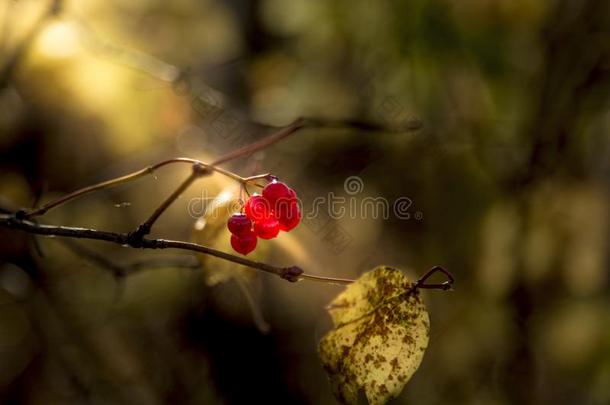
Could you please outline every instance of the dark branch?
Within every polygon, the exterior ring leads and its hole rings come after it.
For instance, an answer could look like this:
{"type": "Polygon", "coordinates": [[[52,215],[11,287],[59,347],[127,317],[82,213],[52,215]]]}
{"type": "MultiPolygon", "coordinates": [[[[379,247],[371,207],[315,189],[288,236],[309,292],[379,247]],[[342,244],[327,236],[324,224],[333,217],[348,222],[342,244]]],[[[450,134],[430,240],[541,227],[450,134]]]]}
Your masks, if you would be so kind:
{"type": "Polygon", "coordinates": [[[144,249],[177,249],[191,251],[213,256],[262,271],[273,274],[289,281],[294,282],[307,277],[300,268],[295,266],[281,267],[251,260],[194,243],[174,240],[141,238],[133,245],[129,233],[118,233],[85,228],[60,226],[38,224],[30,221],[18,219],[14,216],[0,214],[0,227],[19,230],[38,235],[97,240],[109,242],[125,246],[144,249]]]}
{"type": "Polygon", "coordinates": [[[452,290],[454,281],[452,274],[441,266],[435,266],[427,272],[416,281],[414,288],[417,289],[437,289],[445,291],[452,290]],[[447,281],[442,283],[426,284],[426,280],[437,272],[441,272],[447,277],[447,281]]]}

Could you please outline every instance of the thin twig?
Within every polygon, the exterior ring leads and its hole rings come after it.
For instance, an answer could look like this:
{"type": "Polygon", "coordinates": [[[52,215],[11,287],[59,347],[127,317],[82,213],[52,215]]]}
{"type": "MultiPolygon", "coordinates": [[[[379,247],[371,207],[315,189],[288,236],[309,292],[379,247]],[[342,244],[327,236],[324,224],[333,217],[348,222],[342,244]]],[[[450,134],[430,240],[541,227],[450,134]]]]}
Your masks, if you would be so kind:
{"type": "Polygon", "coordinates": [[[412,118],[405,121],[395,127],[390,127],[379,123],[364,121],[356,119],[338,120],[333,120],[318,118],[307,118],[307,126],[315,128],[329,128],[342,129],[349,128],[357,130],[368,131],[391,132],[404,132],[413,131],[421,129],[423,125],[422,121],[416,118],[412,118]]]}
{"type": "Polygon", "coordinates": [[[146,221],[139,225],[137,229],[130,235],[135,240],[140,239],[144,236],[149,234],[154,224],[165,211],[197,178],[209,173],[211,172],[201,165],[195,163],[192,168],[192,172],[187,179],[185,179],[169,197],[160,204],[146,221]]]}
{"type": "Polygon", "coordinates": [[[319,276],[308,274],[301,274],[301,279],[313,281],[326,283],[327,284],[348,285],[354,282],[354,280],[350,279],[346,279],[329,277],[319,276]]]}
{"type": "Polygon", "coordinates": [[[151,173],[154,171],[154,166],[149,166],[145,168],[127,175],[82,188],[43,205],[41,207],[25,212],[19,215],[23,218],[30,218],[36,216],[43,215],[49,210],[76,198],[105,188],[122,184],[136,179],[151,173]]]}
{"type": "MultiPolygon", "coordinates": [[[[33,234],[106,241],[134,248],[149,249],[177,249],[206,254],[272,274],[291,282],[305,280],[340,285],[349,285],[356,280],[350,279],[327,277],[304,273],[299,266],[281,267],[251,260],[205,246],[189,242],[164,239],[150,239],[142,237],[135,241],[131,233],[120,233],[84,228],[48,225],[40,224],[18,218],[12,215],[0,214],[0,227],[19,230],[33,234]]],[[[440,266],[435,266],[417,280],[407,294],[418,289],[436,289],[445,291],[452,290],[454,279],[451,273],[440,266]],[[442,283],[425,284],[426,280],[437,272],[442,272],[448,280],[442,283]]],[[[90,250],[68,242],[67,245],[77,253],[84,253],[98,263],[111,269],[118,276],[128,275],[127,267],[131,267],[136,270],[149,265],[144,263],[139,264],[135,263],[130,266],[117,265],[96,254],[92,254],[90,250]]],[[[198,265],[189,263],[178,267],[198,268],[198,265]]]]}
{"type": "Polygon", "coordinates": [[[255,152],[266,148],[291,135],[298,130],[305,126],[305,121],[302,119],[298,119],[286,127],[280,129],[276,132],[258,141],[228,153],[215,160],[211,165],[216,166],[237,158],[250,155],[255,152]]]}
{"type": "Polygon", "coordinates": [[[270,331],[270,324],[266,321],[259,305],[255,300],[248,286],[245,282],[241,277],[236,277],[233,279],[244,296],[251,312],[254,323],[258,329],[261,333],[266,334],[270,331]]]}
{"type": "Polygon", "coordinates": [[[454,280],[452,274],[441,266],[434,266],[417,280],[413,288],[416,289],[437,289],[445,291],[451,290],[453,286],[454,280]],[[441,272],[446,276],[448,280],[442,283],[426,284],[425,281],[430,277],[437,272],[441,272]]]}
{"type": "MultiPolygon", "coordinates": [[[[177,163],[187,163],[193,165],[200,165],[207,169],[217,172],[233,179],[243,184],[254,180],[261,177],[258,176],[252,176],[248,178],[244,178],[230,171],[221,168],[216,166],[221,164],[240,157],[249,155],[257,151],[265,148],[283,139],[302,127],[299,119],[293,123],[277,132],[259,141],[228,153],[222,156],[211,163],[206,163],[195,159],[187,158],[175,158],[163,161],[146,167],[138,171],[93,185],[82,188],[36,208],[28,211],[23,210],[18,212],[18,217],[22,219],[43,215],[51,209],[59,206],[74,199],[99,190],[123,184],[153,173],[156,170],[167,165],[177,163]]],[[[260,176],[266,177],[269,175],[265,174],[260,176]]],[[[258,186],[262,186],[256,183],[252,183],[258,186]]]]}

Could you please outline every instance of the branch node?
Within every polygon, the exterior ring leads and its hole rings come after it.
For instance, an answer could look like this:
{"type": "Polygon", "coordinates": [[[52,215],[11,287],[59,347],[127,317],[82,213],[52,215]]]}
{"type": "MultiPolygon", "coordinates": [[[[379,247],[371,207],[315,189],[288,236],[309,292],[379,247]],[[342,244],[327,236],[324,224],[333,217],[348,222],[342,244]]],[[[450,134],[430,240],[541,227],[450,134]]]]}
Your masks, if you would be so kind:
{"type": "Polygon", "coordinates": [[[207,176],[212,174],[212,170],[209,168],[198,162],[197,162],[193,164],[192,169],[194,175],[198,177],[200,177],[207,176]]]}
{"type": "Polygon", "coordinates": [[[151,228],[147,223],[145,223],[138,226],[136,230],[128,233],[127,236],[127,244],[135,248],[140,248],[144,246],[143,240],[144,236],[149,235],[151,228]]]}
{"type": "Polygon", "coordinates": [[[280,275],[280,277],[290,282],[295,282],[299,281],[300,277],[303,273],[304,272],[300,267],[296,266],[290,266],[292,267],[287,267],[282,269],[280,275]]]}

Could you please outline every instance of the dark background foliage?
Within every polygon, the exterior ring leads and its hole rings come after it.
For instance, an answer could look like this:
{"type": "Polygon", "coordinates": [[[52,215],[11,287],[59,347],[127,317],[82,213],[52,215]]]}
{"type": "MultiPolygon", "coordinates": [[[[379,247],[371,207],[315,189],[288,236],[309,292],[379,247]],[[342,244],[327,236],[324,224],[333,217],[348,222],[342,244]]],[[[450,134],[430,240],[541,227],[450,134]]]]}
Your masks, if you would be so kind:
{"type": "MultiPolygon", "coordinates": [[[[610,404],[609,186],[610,162],[609,66],[610,3],[603,0],[320,1],[303,0],[55,1],[61,8],[49,10],[49,0],[1,0],[0,7],[0,194],[3,208],[28,206],[170,157],[187,156],[208,161],[303,116],[341,123],[357,122],[385,128],[374,131],[342,125],[304,130],[264,151],[225,166],[241,174],[270,171],[289,182],[308,205],[319,196],[409,198],[409,218],[331,218],[324,212],[259,250],[260,259],[277,264],[298,264],[311,273],[352,278],[379,264],[395,266],[414,276],[439,263],[452,271],[457,280],[453,293],[429,292],[424,295],[431,314],[433,336],[421,367],[395,403],[445,404],[610,404]],[[354,196],[345,192],[344,181],[358,175],[365,188],[354,196]]],[[[335,403],[316,353],[317,341],[331,325],[323,309],[341,287],[305,282],[294,284],[216,262],[200,264],[184,253],[138,251],[96,242],[79,242],[78,246],[0,229],[0,401],[7,403],[335,403]],[[119,280],[81,247],[124,267],[146,259],[134,274],[119,280]],[[262,334],[253,321],[243,285],[271,328],[262,334]],[[211,286],[206,276],[216,271],[232,275],[227,282],[211,286]]],[[[137,182],[82,198],[41,217],[40,222],[124,231],[135,228],[187,173],[185,167],[171,167],[137,182]]],[[[153,235],[192,240],[197,216],[187,209],[192,198],[219,193],[230,183],[216,177],[198,182],[158,222],[153,235]]]]}

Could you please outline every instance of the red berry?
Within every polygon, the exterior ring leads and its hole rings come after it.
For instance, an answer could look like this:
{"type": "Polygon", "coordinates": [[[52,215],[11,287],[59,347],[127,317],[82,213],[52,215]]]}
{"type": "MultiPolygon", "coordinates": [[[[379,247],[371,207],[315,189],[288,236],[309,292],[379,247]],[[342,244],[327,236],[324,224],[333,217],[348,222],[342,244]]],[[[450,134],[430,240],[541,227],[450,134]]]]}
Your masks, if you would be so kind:
{"type": "Polygon", "coordinates": [[[245,215],[253,221],[262,221],[267,219],[270,217],[271,213],[269,202],[262,196],[258,195],[254,195],[246,201],[244,207],[245,215]]]}
{"type": "Polygon", "coordinates": [[[240,236],[234,235],[231,236],[231,245],[236,252],[246,255],[255,249],[257,244],[257,240],[256,236],[253,231],[249,233],[240,236]]]}
{"type": "Polygon", "coordinates": [[[298,200],[296,197],[296,193],[291,189],[288,191],[290,192],[288,197],[282,197],[278,199],[275,203],[273,211],[278,219],[282,212],[283,213],[288,212],[296,208],[293,207],[298,208],[298,200]]]}
{"type": "Polygon", "coordinates": [[[280,205],[278,211],[275,213],[279,223],[280,230],[285,231],[289,231],[298,225],[301,219],[301,213],[300,208],[296,199],[289,204],[285,205],[280,205]]]}
{"type": "Polygon", "coordinates": [[[231,216],[228,221],[227,226],[230,232],[235,235],[240,236],[245,235],[251,232],[252,228],[252,221],[245,215],[241,213],[236,213],[231,216]]]}
{"type": "Polygon", "coordinates": [[[283,199],[289,199],[294,198],[290,192],[291,189],[283,182],[273,181],[265,186],[262,192],[263,197],[265,197],[269,203],[272,210],[277,210],[277,204],[278,200],[283,199]]]}
{"type": "Polygon", "coordinates": [[[254,223],[254,231],[259,238],[266,239],[270,239],[275,238],[278,234],[280,230],[280,225],[279,220],[272,216],[266,220],[254,223]]]}

